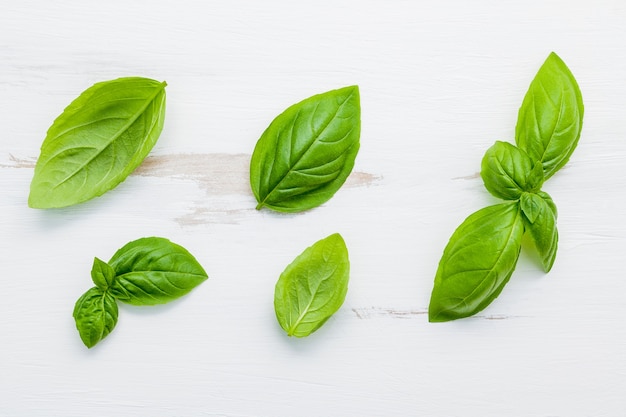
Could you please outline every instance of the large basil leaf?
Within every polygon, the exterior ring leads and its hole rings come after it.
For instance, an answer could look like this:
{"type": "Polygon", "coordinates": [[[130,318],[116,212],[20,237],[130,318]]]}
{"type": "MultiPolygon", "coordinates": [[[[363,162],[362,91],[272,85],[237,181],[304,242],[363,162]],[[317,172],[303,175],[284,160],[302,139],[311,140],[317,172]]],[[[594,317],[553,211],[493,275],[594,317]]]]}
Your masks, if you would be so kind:
{"type": "Polygon", "coordinates": [[[495,196],[503,199],[512,200],[520,199],[521,194],[525,191],[538,191],[542,185],[543,179],[543,172],[539,163],[537,169],[533,169],[533,163],[526,153],[513,145],[506,142],[497,141],[494,145],[487,150],[481,164],[481,176],[488,191],[495,196]]]}
{"type": "Polygon", "coordinates": [[[193,256],[184,248],[164,238],[156,237],[149,237],[136,240],[127,244],[116,252],[108,263],[115,271],[116,276],[110,291],[118,300],[135,305],[152,305],[165,303],[185,295],[208,278],[206,272],[193,256]]]}
{"type": "Polygon", "coordinates": [[[86,201],[102,194],[118,185],[141,163],[157,141],[163,126],[165,110],[165,89],[166,83],[139,77],[131,77],[98,83],[87,89],[66,108],[49,129],[41,148],[30,190],[29,206],[35,208],[51,208],[68,206],[86,201]]]}
{"type": "Polygon", "coordinates": [[[453,233],[440,261],[435,280],[429,307],[429,322],[442,322],[470,316],[484,309],[498,296],[513,272],[519,256],[524,228],[523,220],[518,202],[509,202],[482,209],[469,216],[453,233]]]}
{"type": "Polygon", "coordinates": [[[289,336],[304,337],[315,331],[325,323],[343,304],[347,292],[349,276],[349,263],[348,252],[343,238],[338,234],[334,234],[317,242],[299,255],[284,271],[280,276],[275,288],[274,304],[276,316],[281,327],[286,331],[289,336]]]}
{"type": "Polygon", "coordinates": [[[360,104],[358,86],[351,86],[310,97],[290,107],[272,121],[257,143],[252,156],[250,168],[250,177],[251,187],[258,202],[257,209],[264,207],[283,212],[298,212],[318,206],[331,198],[343,184],[352,170],[359,147],[360,127],[360,104]]]}
{"type": "Polygon", "coordinates": [[[574,77],[566,65],[555,53],[551,53],[537,73],[526,94],[519,112],[516,128],[516,142],[519,148],[525,151],[533,161],[540,161],[543,167],[545,180],[549,178],[567,162],[577,145],[582,129],[584,109],[581,92],[574,77]]]}
{"type": "Polygon", "coordinates": [[[94,346],[111,332],[117,323],[118,315],[118,307],[115,300],[111,294],[97,287],[89,289],[76,303],[73,314],[78,331],[82,341],[89,348],[94,346]]]}
{"type": "Polygon", "coordinates": [[[549,272],[555,261],[558,244],[558,232],[556,224],[557,215],[555,206],[549,195],[542,191],[540,194],[533,194],[521,200],[522,208],[525,215],[525,227],[535,245],[540,257],[544,271],[549,272]]]}

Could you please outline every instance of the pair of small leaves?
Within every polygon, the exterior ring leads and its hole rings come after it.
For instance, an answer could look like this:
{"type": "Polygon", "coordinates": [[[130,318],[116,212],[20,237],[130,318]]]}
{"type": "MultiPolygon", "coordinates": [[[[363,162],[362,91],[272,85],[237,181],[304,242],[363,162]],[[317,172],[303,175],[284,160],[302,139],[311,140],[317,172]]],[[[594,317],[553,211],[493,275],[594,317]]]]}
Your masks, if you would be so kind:
{"type": "Polygon", "coordinates": [[[581,93],[575,79],[563,61],[552,52],[534,78],[520,108],[516,130],[516,146],[498,141],[486,152],[481,165],[481,175],[488,192],[509,202],[485,208],[469,216],[452,235],[439,263],[429,307],[429,320],[433,322],[447,321],[470,316],[484,309],[498,296],[514,271],[519,256],[523,234],[528,233],[538,252],[545,272],[552,268],[558,247],[557,214],[556,206],[548,194],[540,190],[543,183],[568,161],[580,138],[584,110],[581,93]]]}
{"type": "Polygon", "coordinates": [[[317,242],[302,252],[284,271],[280,276],[275,287],[274,304],[276,316],[280,325],[289,336],[305,337],[317,330],[340,308],[345,299],[348,287],[350,265],[347,248],[341,235],[336,233],[317,242]]]}
{"type": "Polygon", "coordinates": [[[257,142],[251,159],[250,170],[250,181],[253,192],[258,202],[257,209],[265,207],[282,212],[300,212],[320,205],[329,200],[341,187],[352,170],[360,144],[360,104],[358,86],[350,86],[310,97],[288,108],[273,120],[257,142]]]}
{"type": "Polygon", "coordinates": [[[209,277],[199,263],[186,249],[166,239],[158,237],[137,239],[127,244],[116,252],[108,263],[95,257],[91,273],[95,287],[87,291],[76,303],[73,314],[82,341],[89,349],[109,334],[117,323],[118,309],[116,300],[135,305],[153,305],[166,303],[185,295],[209,277]]]}
{"type": "Polygon", "coordinates": [[[550,196],[540,189],[544,181],[544,173],[542,164],[538,161],[533,164],[532,159],[522,150],[508,143],[498,141],[486,152],[481,165],[481,176],[487,190],[493,195],[502,199],[520,201],[520,208],[524,216],[526,227],[539,253],[545,273],[550,271],[556,255],[558,236],[556,228],[556,208],[550,196]]]}
{"type": "Polygon", "coordinates": [[[165,112],[165,83],[141,77],[130,77],[97,83],[86,90],[70,104],[51,126],[43,143],[31,184],[28,204],[34,208],[57,208],[81,203],[101,195],[117,186],[142,162],[155,144],[163,128],[165,112]]]}

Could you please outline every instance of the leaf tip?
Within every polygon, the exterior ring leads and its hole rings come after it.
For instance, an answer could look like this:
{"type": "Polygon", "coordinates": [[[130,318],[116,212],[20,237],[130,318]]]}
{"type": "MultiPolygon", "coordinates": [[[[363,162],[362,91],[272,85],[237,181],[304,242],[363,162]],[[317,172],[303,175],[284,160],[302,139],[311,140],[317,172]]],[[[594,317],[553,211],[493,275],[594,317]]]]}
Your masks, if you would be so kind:
{"type": "Polygon", "coordinates": [[[566,66],[564,62],[559,55],[552,51],[548,56],[545,61],[546,64],[550,64],[560,66],[566,66]]]}
{"type": "Polygon", "coordinates": [[[27,201],[28,207],[36,209],[47,208],[38,194],[31,188],[27,201]]]}
{"type": "Polygon", "coordinates": [[[542,265],[544,273],[546,273],[546,274],[550,272],[555,262],[556,258],[556,248],[553,253],[549,256],[548,257],[543,259],[542,265]]]}
{"type": "Polygon", "coordinates": [[[355,84],[355,85],[348,86],[344,88],[347,92],[348,90],[350,94],[354,94],[355,95],[357,100],[360,100],[360,91],[359,86],[355,84]]]}
{"type": "Polygon", "coordinates": [[[443,322],[451,320],[444,314],[441,314],[442,310],[433,305],[433,301],[431,297],[431,302],[428,309],[428,321],[431,323],[443,322]]]}
{"type": "Polygon", "coordinates": [[[97,341],[95,342],[89,341],[91,340],[86,340],[82,338],[81,339],[82,341],[85,346],[89,349],[93,348],[97,343],[97,341]]]}
{"type": "Polygon", "coordinates": [[[428,322],[431,323],[442,323],[450,320],[451,319],[447,319],[439,314],[438,312],[434,312],[433,310],[429,308],[428,311],[428,322]]]}
{"type": "Polygon", "coordinates": [[[428,321],[431,323],[441,323],[455,320],[457,319],[467,317],[465,316],[458,316],[458,317],[453,314],[447,314],[450,313],[443,310],[429,308],[428,313],[428,321]]]}
{"type": "Polygon", "coordinates": [[[344,240],[341,234],[337,232],[335,232],[327,237],[326,239],[331,240],[335,240],[344,242],[344,240]]]}

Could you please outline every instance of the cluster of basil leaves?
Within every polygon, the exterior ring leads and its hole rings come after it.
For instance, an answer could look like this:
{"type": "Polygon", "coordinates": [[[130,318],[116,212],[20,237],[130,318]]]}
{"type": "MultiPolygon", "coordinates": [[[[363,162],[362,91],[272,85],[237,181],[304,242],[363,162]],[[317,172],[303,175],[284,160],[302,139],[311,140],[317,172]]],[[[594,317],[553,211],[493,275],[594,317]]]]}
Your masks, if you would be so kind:
{"type": "MultiPolygon", "coordinates": [[[[556,226],[556,208],[550,196],[541,190],[542,184],[567,162],[577,144],[582,126],[583,106],[579,88],[571,72],[558,56],[552,52],[534,79],[520,109],[516,132],[516,146],[498,141],[483,158],[481,174],[488,191],[507,202],[482,209],[468,217],[454,233],[445,249],[437,271],[429,308],[429,321],[446,321],[469,316],[483,309],[497,297],[513,272],[520,252],[522,236],[527,230],[539,253],[545,270],[549,271],[555,259],[558,237],[556,226]]],[[[129,77],[98,83],[86,90],[66,108],[49,129],[36,165],[28,202],[32,208],[59,208],[81,203],[101,195],[121,183],[147,156],[162,131],[165,113],[165,83],[141,77],[129,77]]],[[[324,204],[339,190],[352,170],[360,144],[360,102],[358,86],[350,86],[310,97],[288,108],[273,120],[257,142],[250,162],[250,184],[260,209],[264,207],[281,212],[299,212],[324,204]]],[[[91,277],[96,285],[76,302],[74,316],[79,333],[86,346],[92,347],[114,328],[118,317],[117,301],[138,305],[150,305],[164,303],[186,294],[209,277],[190,252],[164,238],[152,237],[133,241],[121,248],[108,263],[95,259],[91,277]]],[[[275,288],[274,306],[278,322],[289,336],[306,337],[324,324],[341,306],[346,296],[349,276],[348,252],[343,238],[337,233],[317,242],[300,254],[281,274],[275,288]]]]}
{"type": "MultiPolygon", "coordinates": [[[[98,83],[86,90],[67,107],[48,130],[36,165],[28,202],[32,208],[61,208],[84,202],[115,188],[144,160],[156,142],[163,128],[165,112],[165,83],[141,77],[129,77],[98,83]]],[[[351,86],[310,97],[290,107],[274,119],[258,141],[252,156],[250,168],[251,187],[258,202],[257,210],[264,207],[283,212],[298,212],[318,206],[331,198],[343,184],[352,170],[359,147],[360,129],[360,102],[358,86],[351,86]]],[[[118,320],[117,301],[138,305],[152,305],[165,303],[185,295],[209,277],[203,268],[186,249],[164,238],[150,237],[130,242],[117,251],[108,263],[95,258],[91,275],[95,286],[77,300],[73,314],[80,337],[87,347],[93,347],[113,330],[118,320]]],[[[310,246],[290,264],[280,276],[276,285],[274,306],[278,322],[289,336],[304,337],[315,331],[339,309],[345,299],[349,275],[349,260],[345,242],[339,234],[334,234],[310,246]]]]}
{"type": "Polygon", "coordinates": [[[541,189],[543,183],[567,163],[578,143],[582,128],[584,108],[580,89],[574,77],[563,61],[552,52],[539,70],[531,84],[520,108],[515,133],[516,146],[505,142],[497,142],[487,150],[481,165],[481,174],[485,187],[490,193],[506,202],[481,209],[468,217],[454,232],[445,249],[439,264],[429,305],[429,321],[434,322],[448,321],[473,315],[487,307],[501,292],[513,273],[520,253],[523,235],[527,232],[539,255],[543,268],[547,272],[552,268],[556,255],[558,240],[556,207],[551,197],[541,189]]]}
{"type": "Polygon", "coordinates": [[[183,296],[208,278],[207,273],[192,255],[184,248],[164,238],[155,237],[137,239],[125,245],[116,252],[108,263],[95,257],[91,273],[95,286],[89,290],[76,302],[73,314],[81,339],[89,349],[109,334],[117,323],[118,311],[116,300],[138,306],[163,304],[183,296]]]}

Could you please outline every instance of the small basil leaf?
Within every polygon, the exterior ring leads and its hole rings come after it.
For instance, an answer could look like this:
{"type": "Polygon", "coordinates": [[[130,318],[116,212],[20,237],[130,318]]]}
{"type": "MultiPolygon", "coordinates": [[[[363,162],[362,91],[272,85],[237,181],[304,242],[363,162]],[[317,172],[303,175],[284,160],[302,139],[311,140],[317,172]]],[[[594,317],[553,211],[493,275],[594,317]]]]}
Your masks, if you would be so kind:
{"type": "Polygon", "coordinates": [[[165,89],[166,83],[139,77],[131,77],[98,83],[87,89],[66,108],[49,129],[41,148],[30,190],[29,206],[35,208],[50,208],[70,206],[101,195],[119,184],[141,163],[157,141],[163,126],[165,110],[165,89]]]}
{"type": "Polygon", "coordinates": [[[533,161],[540,161],[543,167],[545,179],[549,178],[567,162],[577,145],[582,129],[584,109],[581,92],[574,77],[566,65],[555,53],[551,53],[542,66],[532,82],[520,108],[516,128],[516,142],[519,148],[525,151],[533,161]]]}
{"type": "Polygon", "coordinates": [[[315,331],[325,323],[343,304],[347,292],[349,276],[349,263],[348,252],[343,238],[338,234],[334,234],[317,242],[299,255],[284,271],[280,276],[275,288],[274,306],[277,319],[281,327],[286,331],[289,336],[304,337],[315,331]]]}
{"type": "Polygon", "coordinates": [[[118,307],[114,298],[107,292],[99,288],[95,287],[89,290],[79,298],[75,305],[73,316],[82,341],[89,348],[94,346],[108,335],[114,328],[117,322],[118,316],[118,307]]]}
{"type": "Polygon", "coordinates": [[[298,212],[318,206],[327,201],[339,190],[352,170],[359,147],[360,127],[360,104],[358,86],[351,86],[313,96],[291,106],[273,120],[256,144],[250,164],[250,177],[251,187],[258,202],[257,209],[264,207],[283,212],[298,212]]]}
{"type": "Polygon", "coordinates": [[[435,280],[429,307],[429,322],[442,322],[470,316],[484,309],[498,296],[513,272],[519,256],[524,226],[518,202],[507,202],[482,209],[469,216],[453,233],[440,261],[435,280]]]}
{"type": "MultiPolygon", "coordinates": [[[[537,182],[536,173],[533,169],[533,165],[532,161],[525,152],[511,144],[506,142],[497,141],[493,146],[489,148],[485,154],[481,163],[481,175],[485,186],[490,193],[499,198],[510,200],[514,200],[519,199],[521,194],[525,191],[529,191],[534,190],[537,186],[537,182]]],[[[542,183],[538,183],[539,188],[542,183]]]]}
{"type": "Polygon", "coordinates": [[[116,252],[108,263],[115,271],[116,277],[110,291],[118,300],[135,305],[152,305],[166,303],[187,294],[194,288],[208,278],[206,272],[193,256],[184,248],[164,238],[150,237],[136,240],[127,244],[116,252]]]}
{"type": "Polygon", "coordinates": [[[546,273],[550,271],[555,261],[558,244],[558,232],[556,224],[556,211],[551,198],[542,198],[537,195],[533,200],[533,205],[536,206],[534,219],[532,222],[526,212],[525,226],[540,256],[543,268],[546,273]]]}
{"type": "Polygon", "coordinates": [[[540,214],[546,204],[544,200],[538,195],[533,193],[528,193],[526,192],[521,195],[520,202],[521,209],[528,221],[532,224],[540,214]]]}
{"type": "Polygon", "coordinates": [[[96,257],[93,264],[91,272],[92,279],[96,286],[103,290],[106,290],[112,285],[115,278],[115,272],[112,267],[105,262],[96,257]]]}

